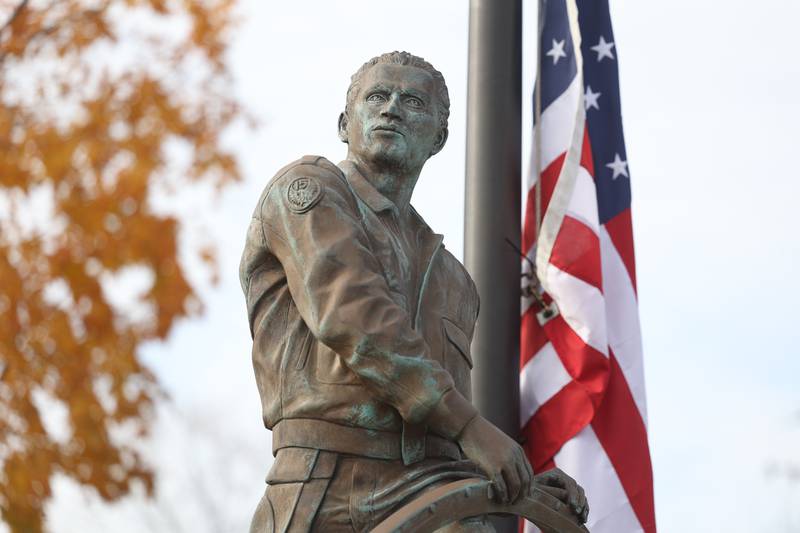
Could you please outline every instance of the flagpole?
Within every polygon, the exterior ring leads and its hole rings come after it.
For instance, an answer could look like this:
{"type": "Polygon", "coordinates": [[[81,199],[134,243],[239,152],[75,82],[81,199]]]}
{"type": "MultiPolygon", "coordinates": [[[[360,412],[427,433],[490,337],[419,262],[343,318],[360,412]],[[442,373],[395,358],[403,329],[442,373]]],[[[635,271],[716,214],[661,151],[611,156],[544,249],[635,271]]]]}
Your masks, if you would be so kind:
{"type": "MultiPolygon", "coordinates": [[[[481,309],[472,346],[474,366],[472,384],[474,402],[481,414],[514,438],[519,434],[519,354],[521,261],[517,253],[506,242],[506,238],[518,243],[521,230],[520,210],[521,200],[521,117],[522,9],[521,0],[470,0],[465,211],[465,264],[476,284],[481,298],[481,309]]],[[[516,518],[495,521],[498,532],[517,532],[516,518]]]]}

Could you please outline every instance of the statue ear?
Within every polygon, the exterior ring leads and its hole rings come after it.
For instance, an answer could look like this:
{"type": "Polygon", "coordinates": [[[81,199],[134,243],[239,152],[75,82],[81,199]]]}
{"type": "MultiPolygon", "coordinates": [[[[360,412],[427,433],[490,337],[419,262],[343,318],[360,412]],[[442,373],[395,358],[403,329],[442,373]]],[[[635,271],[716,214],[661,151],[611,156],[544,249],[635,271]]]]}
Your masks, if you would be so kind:
{"type": "Polygon", "coordinates": [[[341,142],[348,144],[348,135],[347,131],[348,123],[348,118],[345,112],[342,112],[339,117],[338,122],[338,134],[341,142]]]}
{"type": "Polygon", "coordinates": [[[446,142],[448,137],[448,133],[449,133],[447,128],[442,128],[440,131],[434,144],[434,146],[429,157],[434,155],[438,153],[444,146],[446,142]]]}

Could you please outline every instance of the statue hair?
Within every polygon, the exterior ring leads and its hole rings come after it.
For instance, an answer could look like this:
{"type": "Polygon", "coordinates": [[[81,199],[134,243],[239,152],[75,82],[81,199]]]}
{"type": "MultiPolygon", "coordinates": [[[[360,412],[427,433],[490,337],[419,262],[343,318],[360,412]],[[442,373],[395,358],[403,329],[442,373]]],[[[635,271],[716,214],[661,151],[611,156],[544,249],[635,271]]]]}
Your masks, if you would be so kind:
{"type": "Polygon", "coordinates": [[[406,52],[395,51],[377,56],[364,63],[351,78],[351,82],[347,92],[345,113],[349,115],[357,93],[362,76],[368,70],[378,64],[395,64],[416,67],[424,70],[432,76],[437,90],[437,108],[441,129],[447,129],[450,103],[448,90],[443,75],[430,64],[422,58],[406,52]]]}

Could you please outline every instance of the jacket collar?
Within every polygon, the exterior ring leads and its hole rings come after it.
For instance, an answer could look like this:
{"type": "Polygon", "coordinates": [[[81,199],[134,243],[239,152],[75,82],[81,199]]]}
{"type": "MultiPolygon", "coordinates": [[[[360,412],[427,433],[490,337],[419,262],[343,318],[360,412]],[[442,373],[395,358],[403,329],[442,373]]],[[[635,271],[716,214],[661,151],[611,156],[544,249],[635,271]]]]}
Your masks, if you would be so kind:
{"type": "MultiPolygon", "coordinates": [[[[397,216],[398,208],[393,202],[381,194],[361,173],[355,164],[347,159],[337,164],[343,172],[351,189],[365,203],[375,212],[390,211],[397,216]]],[[[418,235],[418,240],[423,244],[423,248],[436,248],[442,242],[443,236],[439,234],[434,233],[424,220],[413,207],[409,206],[412,213],[411,221],[418,235]]]]}
{"type": "MultiPolygon", "coordinates": [[[[412,304],[413,308],[409,310],[414,318],[412,323],[415,329],[419,328],[421,317],[420,308],[424,294],[425,294],[434,260],[439,250],[442,246],[443,235],[434,233],[413,207],[409,206],[413,215],[410,219],[418,245],[418,253],[416,257],[417,271],[420,276],[415,300],[412,304]]],[[[390,211],[397,216],[398,212],[396,205],[380,193],[361,173],[353,162],[345,160],[338,165],[345,175],[351,190],[375,212],[390,211]]]]}
{"type": "Polygon", "coordinates": [[[390,200],[381,194],[361,173],[355,164],[349,160],[341,161],[338,166],[342,169],[351,188],[363,202],[367,204],[374,212],[381,212],[387,210],[391,210],[396,216],[398,212],[397,206],[390,200]]]}

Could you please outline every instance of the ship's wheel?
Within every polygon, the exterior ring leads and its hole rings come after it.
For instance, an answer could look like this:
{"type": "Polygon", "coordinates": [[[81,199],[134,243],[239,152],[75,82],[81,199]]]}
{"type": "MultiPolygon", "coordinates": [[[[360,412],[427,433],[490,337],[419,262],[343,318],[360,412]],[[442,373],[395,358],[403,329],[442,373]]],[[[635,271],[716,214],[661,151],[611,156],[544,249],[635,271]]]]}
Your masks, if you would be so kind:
{"type": "Polygon", "coordinates": [[[428,492],[409,503],[388,517],[375,528],[371,533],[432,532],[439,528],[466,518],[488,514],[511,515],[525,518],[538,526],[543,533],[590,533],[559,499],[535,487],[531,494],[518,500],[516,504],[500,504],[489,497],[490,483],[487,479],[471,478],[449,483],[428,492]]]}

